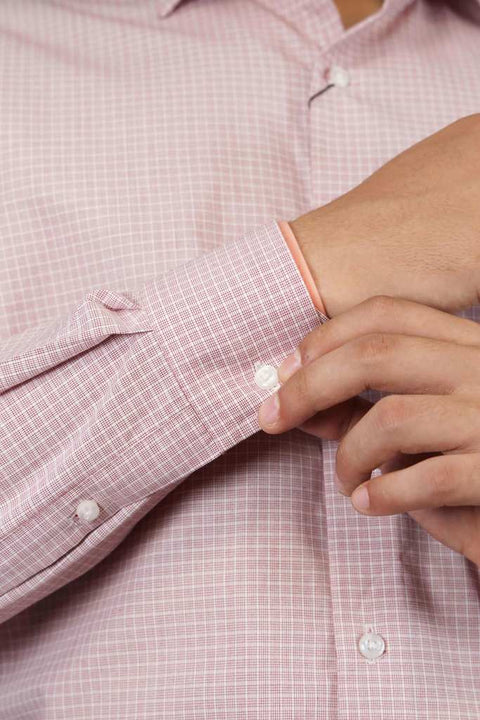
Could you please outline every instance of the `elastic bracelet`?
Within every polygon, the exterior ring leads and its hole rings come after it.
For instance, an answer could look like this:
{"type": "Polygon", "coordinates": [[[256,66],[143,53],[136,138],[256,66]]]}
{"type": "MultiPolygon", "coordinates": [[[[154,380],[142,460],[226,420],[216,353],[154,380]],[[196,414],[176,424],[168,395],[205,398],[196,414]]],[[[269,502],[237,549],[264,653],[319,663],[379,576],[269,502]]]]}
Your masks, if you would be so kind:
{"type": "Polygon", "coordinates": [[[291,227],[287,221],[283,220],[277,220],[277,223],[284,237],[286,243],[297,266],[314,305],[321,313],[327,316],[326,311],[317,287],[313,279],[313,277],[291,227]]]}

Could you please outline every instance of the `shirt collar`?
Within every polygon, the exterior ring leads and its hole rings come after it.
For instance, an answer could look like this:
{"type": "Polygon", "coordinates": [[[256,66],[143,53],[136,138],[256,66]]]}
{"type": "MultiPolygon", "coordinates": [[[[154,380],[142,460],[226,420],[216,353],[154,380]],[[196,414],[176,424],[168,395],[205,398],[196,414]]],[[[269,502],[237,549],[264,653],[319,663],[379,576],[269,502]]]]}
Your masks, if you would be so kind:
{"type": "Polygon", "coordinates": [[[183,1],[181,0],[157,0],[158,4],[158,11],[161,17],[165,17],[166,16],[175,10],[178,5],[183,1]]]}
{"type": "MultiPolygon", "coordinates": [[[[158,6],[158,10],[161,17],[165,17],[171,13],[181,4],[183,0],[157,0],[158,6]]],[[[480,5],[480,0],[472,0],[473,5],[480,5]]],[[[466,0],[461,0],[461,2],[466,2],[466,0]]]]}

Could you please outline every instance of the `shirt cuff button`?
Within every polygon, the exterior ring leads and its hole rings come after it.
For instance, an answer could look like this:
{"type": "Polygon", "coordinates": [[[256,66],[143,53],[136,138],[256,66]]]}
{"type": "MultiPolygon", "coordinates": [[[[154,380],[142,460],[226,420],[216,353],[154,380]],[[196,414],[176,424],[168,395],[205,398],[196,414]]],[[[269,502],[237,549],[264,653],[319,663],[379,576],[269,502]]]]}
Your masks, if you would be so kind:
{"type": "Polygon", "coordinates": [[[276,368],[270,365],[261,363],[255,363],[255,374],[254,378],[255,382],[260,388],[268,390],[272,389],[279,385],[278,376],[276,368]]]}
{"type": "Polygon", "coordinates": [[[79,503],[77,507],[76,512],[79,518],[88,522],[91,522],[97,519],[100,513],[100,509],[97,503],[93,500],[84,500],[79,503]]]}

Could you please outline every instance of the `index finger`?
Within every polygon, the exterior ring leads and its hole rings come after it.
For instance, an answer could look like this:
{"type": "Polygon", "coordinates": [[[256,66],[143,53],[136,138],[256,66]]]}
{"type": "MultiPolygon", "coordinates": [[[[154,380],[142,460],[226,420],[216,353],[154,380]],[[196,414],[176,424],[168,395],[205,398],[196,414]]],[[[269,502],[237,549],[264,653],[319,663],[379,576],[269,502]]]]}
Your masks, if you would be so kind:
{"type": "Polygon", "coordinates": [[[478,377],[479,348],[475,346],[459,345],[442,340],[407,335],[380,333],[370,333],[349,341],[302,367],[273,395],[261,405],[258,418],[260,427],[269,433],[276,434],[296,427],[320,411],[349,399],[369,389],[398,393],[449,394],[462,384],[478,377]],[[278,410],[276,419],[267,415],[276,405],[278,410]]]}
{"type": "Polygon", "coordinates": [[[472,320],[457,316],[435,308],[410,300],[383,295],[379,295],[368,299],[315,328],[302,339],[297,348],[298,357],[295,362],[294,355],[287,357],[278,369],[278,376],[281,383],[286,382],[300,364],[305,366],[322,355],[340,346],[356,337],[375,332],[411,335],[441,339],[460,344],[480,345],[480,324],[472,320]]]}

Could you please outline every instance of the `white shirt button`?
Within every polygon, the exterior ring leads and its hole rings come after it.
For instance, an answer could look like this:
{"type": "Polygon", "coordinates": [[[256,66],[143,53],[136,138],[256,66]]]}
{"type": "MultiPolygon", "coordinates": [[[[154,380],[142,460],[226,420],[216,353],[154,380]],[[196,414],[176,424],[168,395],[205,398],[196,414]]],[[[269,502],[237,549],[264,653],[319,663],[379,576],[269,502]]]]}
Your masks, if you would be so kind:
{"type": "Polygon", "coordinates": [[[91,522],[97,519],[100,513],[100,509],[97,503],[93,500],[82,500],[77,507],[76,512],[79,518],[86,521],[91,522]]]}
{"type": "Polygon", "coordinates": [[[341,67],[336,65],[332,65],[328,72],[327,80],[329,84],[332,84],[338,87],[343,88],[347,87],[350,83],[350,75],[347,70],[341,67]]]}
{"type": "Polygon", "coordinates": [[[256,384],[263,389],[272,389],[278,385],[279,385],[278,376],[276,368],[270,365],[256,362],[255,367],[256,372],[254,378],[256,384]]]}
{"type": "Polygon", "coordinates": [[[379,635],[371,632],[367,632],[362,635],[358,643],[359,650],[362,655],[369,660],[375,660],[383,654],[385,650],[385,643],[383,638],[379,635]]]}

